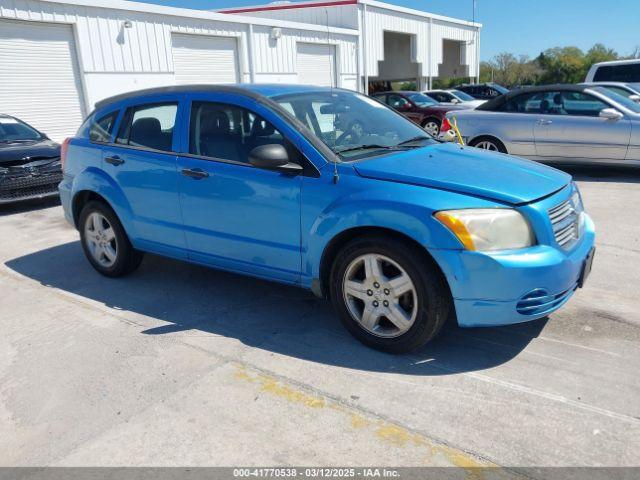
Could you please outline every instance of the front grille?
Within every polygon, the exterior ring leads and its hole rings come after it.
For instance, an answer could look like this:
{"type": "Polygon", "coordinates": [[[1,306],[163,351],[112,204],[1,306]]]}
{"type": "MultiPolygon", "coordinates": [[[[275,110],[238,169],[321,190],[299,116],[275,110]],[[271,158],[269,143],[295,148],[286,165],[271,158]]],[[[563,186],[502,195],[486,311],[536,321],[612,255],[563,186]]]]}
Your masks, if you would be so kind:
{"type": "Polygon", "coordinates": [[[0,201],[15,200],[49,194],[57,192],[57,188],[62,179],[62,172],[57,172],[51,174],[31,176],[6,177],[0,180],[0,201]]]}
{"type": "Polygon", "coordinates": [[[549,219],[551,223],[555,239],[559,246],[565,249],[569,249],[579,240],[581,233],[580,226],[581,216],[583,209],[579,195],[576,191],[569,199],[555,207],[551,208],[548,212],[549,219]]]}
{"type": "Polygon", "coordinates": [[[577,289],[577,284],[571,288],[558,294],[549,294],[545,289],[536,289],[523,296],[518,302],[516,306],[517,313],[528,316],[544,314],[557,308],[568,299],[571,294],[577,289]]]}

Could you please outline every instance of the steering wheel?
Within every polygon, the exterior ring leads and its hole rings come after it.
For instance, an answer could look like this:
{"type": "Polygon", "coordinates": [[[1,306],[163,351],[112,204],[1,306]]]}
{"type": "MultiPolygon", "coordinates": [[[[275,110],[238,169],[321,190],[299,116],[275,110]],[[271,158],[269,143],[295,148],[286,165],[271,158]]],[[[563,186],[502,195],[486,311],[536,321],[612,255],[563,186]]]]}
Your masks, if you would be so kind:
{"type": "Polygon", "coordinates": [[[348,127],[343,133],[339,135],[335,142],[336,146],[340,146],[345,144],[348,139],[355,140],[359,139],[365,135],[364,128],[362,124],[359,120],[353,120],[348,127]]]}

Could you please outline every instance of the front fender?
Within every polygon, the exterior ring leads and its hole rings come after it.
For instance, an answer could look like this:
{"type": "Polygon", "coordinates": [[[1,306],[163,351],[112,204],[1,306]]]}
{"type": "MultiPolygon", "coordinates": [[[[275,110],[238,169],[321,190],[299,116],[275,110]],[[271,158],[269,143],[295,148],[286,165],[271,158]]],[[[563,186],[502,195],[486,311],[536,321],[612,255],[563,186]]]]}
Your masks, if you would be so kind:
{"type": "MultiPolygon", "coordinates": [[[[113,178],[100,169],[95,167],[89,167],[84,170],[75,176],[72,187],[72,205],[75,205],[75,200],[77,195],[84,191],[94,192],[104,198],[114,211],[119,219],[130,238],[137,238],[134,224],[131,220],[132,216],[132,209],[123,191],[113,178]]],[[[73,214],[75,219],[79,213],[74,211],[73,214]]]]}
{"type": "Polygon", "coordinates": [[[433,248],[460,249],[460,243],[442,224],[433,218],[434,209],[416,202],[408,203],[404,198],[394,199],[387,194],[382,198],[372,198],[369,192],[362,192],[341,198],[330,205],[315,219],[309,232],[303,272],[309,279],[320,278],[321,261],[326,248],[334,238],[351,229],[372,227],[395,231],[412,239],[427,249],[433,248]]]}

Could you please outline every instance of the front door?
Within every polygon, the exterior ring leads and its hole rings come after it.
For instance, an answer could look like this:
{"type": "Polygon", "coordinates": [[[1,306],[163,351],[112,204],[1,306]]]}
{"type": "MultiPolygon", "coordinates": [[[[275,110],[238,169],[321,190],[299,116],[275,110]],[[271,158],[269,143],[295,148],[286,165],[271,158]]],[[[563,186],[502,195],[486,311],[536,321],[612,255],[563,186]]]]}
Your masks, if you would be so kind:
{"type": "Polygon", "coordinates": [[[188,138],[184,135],[182,149],[185,153],[178,157],[178,185],[189,257],[195,261],[254,275],[294,283],[299,281],[301,266],[300,236],[301,176],[256,168],[249,163],[248,154],[254,148],[261,145],[278,143],[293,148],[269,121],[242,105],[247,99],[237,99],[235,104],[229,96],[222,95],[219,102],[209,96],[206,101],[193,98],[190,109],[188,138]]]}
{"type": "Polygon", "coordinates": [[[587,93],[572,91],[553,91],[544,93],[544,98],[540,98],[540,114],[535,116],[534,133],[537,156],[553,159],[624,160],[626,156],[631,134],[631,126],[628,119],[613,120],[599,117],[600,111],[611,106],[601,100],[587,93]]]}
{"type": "Polygon", "coordinates": [[[166,98],[156,102],[132,105],[126,110],[119,127],[116,142],[104,147],[102,163],[104,171],[115,179],[115,183],[123,190],[131,213],[133,230],[129,233],[134,244],[139,248],[173,256],[184,257],[185,244],[177,187],[177,172],[176,168],[178,135],[175,133],[179,103],[177,99],[166,98]]]}

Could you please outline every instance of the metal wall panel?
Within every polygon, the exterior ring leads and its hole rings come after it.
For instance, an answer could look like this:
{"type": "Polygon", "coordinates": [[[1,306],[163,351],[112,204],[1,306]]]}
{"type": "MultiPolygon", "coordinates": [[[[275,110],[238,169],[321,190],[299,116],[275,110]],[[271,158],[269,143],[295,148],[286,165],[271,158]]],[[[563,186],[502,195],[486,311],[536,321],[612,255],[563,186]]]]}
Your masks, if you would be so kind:
{"type": "Polygon", "coordinates": [[[37,128],[55,140],[60,141],[72,133],[80,126],[84,114],[82,88],[79,75],[73,34],[70,25],[47,23],[40,23],[0,20],[0,109],[3,113],[15,116],[37,128]]]}
{"type": "MultiPolygon", "coordinates": [[[[238,19],[238,23],[137,11],[47,2],[36,0],[0,0],[0,17],[38,21],[70,23],[75,26],[80,53],[82,71],[90,73],[117,72],[122,73],[157,73],[174,72],[171,48],[171,32],[234,37],[238,39],[242,59],[240,67],[242,81],[249,81],[248,70],[247,45],[248,25],[246,19],[238,19]],[[124,28],[124,21],[130,22],[132,28],[124,28]]],[[[356,52],[357,36],[329,33],[319,26],[318,30],[287,28],[281,28],[281,37],[277,42],[270,38],[271,27],[256,25],[254,43],[255,71],[263,73],[295,73],[296,42],[316,43],[329,42],[336,45],[340,71],[344,74],[355,74],[357,69],[356,52]]]]}

